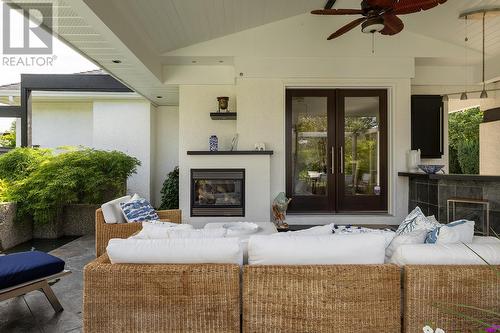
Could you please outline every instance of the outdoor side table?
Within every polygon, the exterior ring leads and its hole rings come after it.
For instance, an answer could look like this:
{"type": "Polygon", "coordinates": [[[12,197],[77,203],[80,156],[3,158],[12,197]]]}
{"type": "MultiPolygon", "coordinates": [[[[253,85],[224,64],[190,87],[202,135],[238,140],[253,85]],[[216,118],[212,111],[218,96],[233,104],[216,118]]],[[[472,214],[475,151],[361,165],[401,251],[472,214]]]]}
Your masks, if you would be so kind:
{"type": "Polygon", "coordinates": [[[451,204],[452,212],[451,216],[454,222],[455,221],[456,211],[456,203],[474,204],[483,206],[483,212],[485,215],[485,225],[483,225],[484,229],[484,233],[487,237],[489,234],[489,227],[490,229],[489,218],[490,204],[488,200],[482,199],[458,198],[449,198],[447,201],[447,223],[450,223],[450,206],[451,204]]]}

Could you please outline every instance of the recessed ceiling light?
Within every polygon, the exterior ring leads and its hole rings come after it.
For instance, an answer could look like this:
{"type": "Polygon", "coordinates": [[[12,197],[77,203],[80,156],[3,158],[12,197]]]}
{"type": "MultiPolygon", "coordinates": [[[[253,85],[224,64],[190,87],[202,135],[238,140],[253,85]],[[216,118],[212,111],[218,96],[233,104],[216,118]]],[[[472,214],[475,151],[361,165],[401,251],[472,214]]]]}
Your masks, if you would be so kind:
{"type": "Polygon", "coordinates": [[[198,63],[197,62],[196,60],[192,60],[193,65],[194,63],[198,63]]]}
{"type": "Polygon", "coordinates": [[[163,98],[163,96],[156,96],[157,99],[159,99],[163,98]]]}
{"type": "Polygon", "coordinates": [[[112,60],[113,63],[118,64],[122,63],[122,61],[120,60],[114,59],[116,60],[112,60]]]}
{"type": "Polygon", "coordinates": [[[223,63],[224,61],[223,60],[219,60],[219,63],[223,63]]]}

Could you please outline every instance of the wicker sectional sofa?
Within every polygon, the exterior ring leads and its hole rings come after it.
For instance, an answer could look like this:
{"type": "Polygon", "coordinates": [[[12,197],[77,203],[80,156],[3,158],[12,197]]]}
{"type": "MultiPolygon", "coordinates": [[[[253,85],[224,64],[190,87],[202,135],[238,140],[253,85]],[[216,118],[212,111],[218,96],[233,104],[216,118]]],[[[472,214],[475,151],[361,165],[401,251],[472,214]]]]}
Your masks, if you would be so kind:
{"type": "MultiPolygon", "coordinates": [[[[95,234],[96,240],[95,249],[97,258],[106,252],[106,246],[111,238],[126,238],[143,228],[140,223],[132,223],[110,224],[105,223],[104,216],[101,209],[96,209],[96,219],[95,234]]],[[[157,213],[160,219],[161,220],[176,223],[181,223],[182,219],[182,215],[181,210],[175,209],[177,210],[158,210],[157,213]]]]}
{"type": "MultiPolygon", "coordinates": [[[[103,219],[96,220],[96,248],[100,256],[84,268],[84,298],[83,315],[85,332],[307,332],[313,333],[332,332],[421,332],[424,325],[430,323],[438,324],[447,331],[476,332],[479,325],[451,313],[436,308],[433,303],[450,304],[465,304],[500,312],[500,277],[489,266],[397,266],[388,264],[380,265],[274,265],[270,266],[244,265],[242,275],[239,265],[223,264],[134,264],[111,264],[105,252],[108,239],[127,237],[140,229],[140,225],[103,225],[103,219]]],[[[161,217],[180,222],[180,211],[162,212],[161,217]]],[[[484,317],[484,313],[466,308],[468,314],[484,317]]]]}

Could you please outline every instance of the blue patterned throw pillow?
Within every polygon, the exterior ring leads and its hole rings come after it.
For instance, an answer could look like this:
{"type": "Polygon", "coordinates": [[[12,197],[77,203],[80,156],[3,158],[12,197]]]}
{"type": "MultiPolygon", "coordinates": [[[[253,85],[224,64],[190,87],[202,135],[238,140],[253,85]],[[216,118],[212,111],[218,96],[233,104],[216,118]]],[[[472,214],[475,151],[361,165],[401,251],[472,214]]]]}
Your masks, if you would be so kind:
{"type": "Polygon", "coordinates": [[[138,222],[159,220],[159,216],[157,214],[155,210],[151,205],[146,199],[140,198],[141,199],[134,200],[124,203],[120,203],[120,205],[127,222],[138,222]]]}
{"type": "Polygon", "coordinates": [[[430,231],[441,225],[434,219],[426,217],[419,207],[416,207],[403,221],[399,226],[396,232],[397,235],[401,235],[404,234],[409,233],[415,230],[426,230],[430,231]]]}
{"type": "Polygon", "coordinates": [[[473,235],[474,231],[474,222],[463,219],[446,224],[438,226],[428,233],[424,243],[431,244],[442,243],[457,243],[464,239],[468,239],[472,240],[473,235]],[[461,227],[466,224],[470,224],[470,228],[463,228],[461,227]],[[444,236],[442,231],[445,232],[444,236]]]}

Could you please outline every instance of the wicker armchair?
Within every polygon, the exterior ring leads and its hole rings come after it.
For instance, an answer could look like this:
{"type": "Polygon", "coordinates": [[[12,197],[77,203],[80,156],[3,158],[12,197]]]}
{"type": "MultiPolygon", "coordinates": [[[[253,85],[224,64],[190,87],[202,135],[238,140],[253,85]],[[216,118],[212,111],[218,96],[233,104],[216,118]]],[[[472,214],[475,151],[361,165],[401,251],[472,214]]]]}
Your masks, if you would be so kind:
{"type": "MultiPolygon", "coordinates": [[[[141,223],[132,223],[110,224],[105,223],[103,214],[101,209],[96,209],[96,230],[95,234],[96,242],[95,246],[96,252],[96,257],[100,257],[106,250],[106,247],[110,239],[115,238],[126,238],[130,236],[141,229],[142,227],[141,223]]],[[[163,210],[157,212],[161,220],[167,220],[174,223],[181,223],[182,219],[181,210],[163,210]]]]}
{"type": "Polygon", "coordinates": [[[240,332],[240,269],[238,265],[226,264],[110,264],[109,257],[105,254],[84,267],[83,317],[84,333],[135,332],[198,332],[209,333],[240,332]]]}
{"type": "Polygon", "coordinates": [[[422,327],[431,322],[448,332],[475,332],[482,331],[486,328],[477,322],[467,320],[460,316],[448,313],[444,310],[437,308],[436,303],[444,304],[448,310],[457,311],[476,318],[485,319],[490,319],[492,323],[498,323],[498,317],[481,311],[460,307],[453,306],[452,304],[459,304],[477,307],[483,309],[500,312],[500,277],[498,273],[500,266],[496,266],[496,272],[493,267],[485,265],[472,265],[462,266],[436,265],[432,266],[420,265],[410,265],[404,267],[404,333],[422,332],[422,327]]]}
{"type": "Polygon", "coordinates": [[[337,332],[347,333],[362,332],[400,332],[401,324],[400,301],[400,269],[392,265],[323,265],[307,266],[245,266],[243,278],[243,332],[309,332],[314,333],[337,332]]]}

